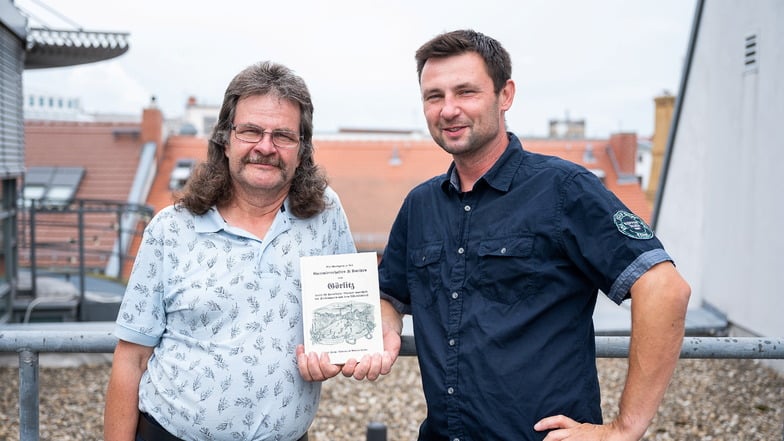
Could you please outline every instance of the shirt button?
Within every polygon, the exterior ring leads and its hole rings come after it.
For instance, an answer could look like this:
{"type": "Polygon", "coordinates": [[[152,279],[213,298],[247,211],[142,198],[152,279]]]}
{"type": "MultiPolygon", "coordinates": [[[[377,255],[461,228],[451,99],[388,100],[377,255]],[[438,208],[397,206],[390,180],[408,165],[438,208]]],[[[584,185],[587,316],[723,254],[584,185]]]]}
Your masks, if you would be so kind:
{"type": "Polygon", "coordinates": [[[501,254],[505,254],[507,250],[504,246],[500,251],[501,251],[501,254]]]}
{"type": "Polygon", "coordinates": [[[454,394],[454,388],[450,387],[447,389],[447,393],[450,395],[454,394]]]}
{"type": "Polygon", "coordinates": [[[465,205],[467,206],[464,206],[464,209],[467,213],[468,212],[472,209],[471,208],[469,205],[465,205]]]}
{"type": "Polygon", "coordinates": [[[457,299],[459,296],[460,295],[456,292],[453,292],[451,295],[453,299],[457,299]]]}
{"type": "Polygon", "coordinates": [[[454,438],[453,441],[460,441],[460,439],[458,438],[454,438]]]}
{"type": "Polygon", "coordinates": [[[459,255],[460,254],[464,254],[464,248],[460,247],[458,250],[459,255]]]}
{"type": "Polygon", "coordinates": [[[455,345],[455,341],[454,339],[450,339],[448,342],[449,346],[453,346],[455,345]]]}

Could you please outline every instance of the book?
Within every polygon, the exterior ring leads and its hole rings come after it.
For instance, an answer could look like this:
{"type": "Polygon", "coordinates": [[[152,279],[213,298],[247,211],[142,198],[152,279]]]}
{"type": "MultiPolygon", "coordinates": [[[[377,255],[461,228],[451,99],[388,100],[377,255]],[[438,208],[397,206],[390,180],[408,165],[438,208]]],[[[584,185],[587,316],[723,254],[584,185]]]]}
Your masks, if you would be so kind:
{"type": "Polygon", "coordinates": [[[302,256],[300,262],[304,335],[304,347],[306,352],[328,353],[332,364],[343,364],[352,358],[359,361],[363,355],[383,352],[383,343],[377,265],[377,256],[375,252],[315,256],[302,256]]]}

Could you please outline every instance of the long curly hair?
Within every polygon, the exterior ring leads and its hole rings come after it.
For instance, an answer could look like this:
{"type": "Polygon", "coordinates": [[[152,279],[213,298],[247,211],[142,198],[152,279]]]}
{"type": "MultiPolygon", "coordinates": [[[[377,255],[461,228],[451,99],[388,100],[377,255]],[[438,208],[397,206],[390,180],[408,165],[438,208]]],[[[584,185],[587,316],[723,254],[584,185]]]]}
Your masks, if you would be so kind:
{"type": "Polygon", "coordinates": [[[309,218],[323,211],[326,207],[324,192],[327,186],[326,176],[316,164],[314,158],[314,148],[312,143],[313,129],[313,106],[308,89],[303,79],[286,66],[268,61],[252,64],[236,75],[227,87],[217,123],[214,128],[209,142],[207,160],[196,167],[182,191],[177,197],[176,204],[198,215],[204,214],[212,207],[220,202],[230,200],[234,195],[228,160],[225,154],[225,148],[228,143],[237,104],[241,99],[251,96],[270,94],[298,105],[300,109],[300,133],[302,137],[299,149],[300,164],[295,171],[289,192],[290,208],[294,215],[301,218],[309,218]]]}

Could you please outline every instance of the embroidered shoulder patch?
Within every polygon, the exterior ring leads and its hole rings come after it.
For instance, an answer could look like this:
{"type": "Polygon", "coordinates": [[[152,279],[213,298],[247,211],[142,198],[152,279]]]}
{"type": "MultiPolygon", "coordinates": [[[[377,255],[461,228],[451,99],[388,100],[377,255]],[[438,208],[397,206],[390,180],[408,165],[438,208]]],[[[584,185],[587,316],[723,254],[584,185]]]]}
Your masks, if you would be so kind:
{"type": "Polygon", "coordinates": [[[613,216],[614,223],[619,231],[623,234],[631,238],[640,240],[654,238],[654,234],[650,227],[638,216],[632,213],[620,210],[616,212],[613,216]]]}

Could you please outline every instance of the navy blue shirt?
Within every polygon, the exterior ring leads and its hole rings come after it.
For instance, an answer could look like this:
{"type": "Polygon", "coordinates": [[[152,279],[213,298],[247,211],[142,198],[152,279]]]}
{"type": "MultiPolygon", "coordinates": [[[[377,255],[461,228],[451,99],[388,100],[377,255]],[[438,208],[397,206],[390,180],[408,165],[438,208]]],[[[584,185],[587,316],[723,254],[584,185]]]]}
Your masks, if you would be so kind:
{"type": "Polygon", "coordinates": [[[428,414],[420,429],[419,440],[541,440],[547,433],[533,431],[533,425],[543,417],[563,414],[582,422],[601,423],[600,394],[596,369],[592,315],[599,289],[618,304],[628,297],[630,287],[647,269],[670,258],[644,222],[628,210],[590,171],[568,161],[524,151],[517,137],[510,133],[507,150],[470,192],[461,192],[453,163],[447,173],[418,185],[406,198],[395,221],[379,269],[381,295],[392,302],[401,313],[411,313],[428,414]]]}

